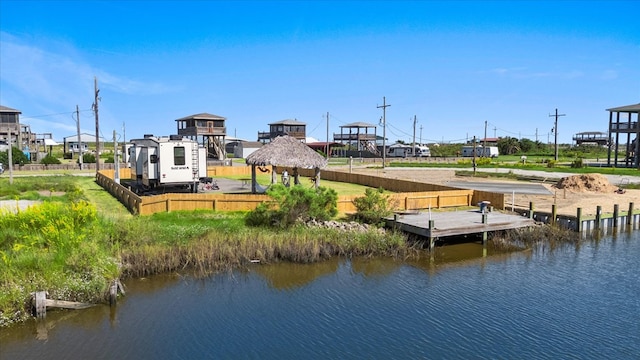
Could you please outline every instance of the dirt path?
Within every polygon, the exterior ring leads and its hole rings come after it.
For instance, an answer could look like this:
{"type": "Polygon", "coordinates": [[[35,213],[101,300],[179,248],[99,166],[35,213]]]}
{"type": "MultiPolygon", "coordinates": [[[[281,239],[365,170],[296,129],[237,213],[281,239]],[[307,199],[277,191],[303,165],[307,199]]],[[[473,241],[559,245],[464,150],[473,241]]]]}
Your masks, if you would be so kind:
{"type": "MultiPolygon", "coordinates": [[[[558,214],[575,215],[578,207],[582,208],[583,215],[595,215],[597,205],[602,206],[602,212],[607,213],[613,212],[614,205],[618,204],[621,211],[628,211],[629,203],[634,202],[634,209],[640,209],[640,190],[627,190],[623,193],[614,192],[617,186],[609,184],[598,191],[594,191],[578,186],[560,189],[555,186],[559,179],[550,178],[554,173],[549,173],[550,177],[543,185],[550,191],[552,195],[534,195],[516,194],[514,200],[509,194],[505,198],[505,204],[507,208],[511,207],[513,199],[516,207],[528,208],[530,201],[534,203],[534,208],[539,211],[546,211],[551,212],[552,205],[556,204],[558,214]]],[[[455,175],[456,169],[451,169],[399,168],[371,169],[354,167],[353,172],[421,182],[446,185],[451,181],[496,182],[510,182],[506,179],[491,179],[480,177],[459,177],[455,175]]]]}

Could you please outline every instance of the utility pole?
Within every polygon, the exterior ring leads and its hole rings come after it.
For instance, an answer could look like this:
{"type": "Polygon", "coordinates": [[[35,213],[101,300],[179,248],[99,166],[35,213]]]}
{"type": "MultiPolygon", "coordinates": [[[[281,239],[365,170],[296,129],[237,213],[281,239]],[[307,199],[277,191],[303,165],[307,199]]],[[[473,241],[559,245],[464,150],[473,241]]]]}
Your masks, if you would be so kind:
{"type": "Polygon", "coordinates": [[[330,158],[330,154],[329,137],[329,112],[327,112],[326,117],[326,149],[325,153],[328,160],[330,158]]]}
{"type": "Polygon", "coordinates": [[[113,133],[114,151],[114,181],[119,184],[120,184],[120,175],[119,166],[118,149],[118,145],[116,136],[116,132],[114,129],[113,133]]]}
{"type": "Polygon", "coordinates": [[[423,128],[421,124],[420,129],[420,138],[419,142],[420,140],[420,145],[422,145],[422,128],[423,128]]]}
{"type": "Polygon", "coordinates": [[[386,157],[386,107],[390,106],[392,105],[386,104],[386,97],[383,97],[383,105],[381,106],[377,106],[377,108],[382,108],[383,110],[383,119],[382,117],[383,125],[383,151],[382,158],[383,156],[382,168],[385,169],[386,157]]]}
{"type": "Polygon", "coordinates": [[[415,139],[416,129],[416,125],[417,119],[416,115],[414,115],[413,128],[413,139],[412,150],[412,154],[415,158],[416,152],[415,154],[416,146],[415,139]]]}
{"type": "Polygon", "coordinates": [[[123,143],[126,143],[126,135],[125,122],[123,122],[123,127],[122,125],[123,133],[123,143]]]}
{"type": "Polygon", "coordinates": [[[535,136],[536,142],[537,144],[538,140],[538,128],[536,128],[535,136]]]}
{"type": "Polygon", "coordinates": [[[487,156],[486,149],[486,145],[487,141],[486,136],[487,138],[487,122],[485,119],[484,134],[484,140],[482,153],[482,157],[483,157],[487,156]]]}
{"type": "Polygon", "coordinates": [[[80,128],[79,108],[77,104],[76,107],[76,114],[77,134],[78,154],[78,161],[80,170],[84,169],[83,168],[83,159],[82,146],[80,128]]]}
{"type": "Polygon", "coordinates": [[[494,138],[497,138],[496,133],[497,127],[494,126],[494,130],[493,128],[494,132],[494,138]]]}
{"type": "Polygon", "coordinates": [[[558,159],[558,117],[561,116],[567,116],[564,114],[558,114],[558,110],[556,107],[555,111],[555,115],[550,113],[549,117],[555,117],[554,131],[554,135],[555,141],[554,139],[555,147],[555,154],[554,158],[557,163],[558,159]]]}
{"type": "MultiPolygon", "coordinates": [[[[13,185],[13,172],[12,145],[12,132],[11,125],[9,125],[8,130],[8,147],[9,145],[8,154],[8,159],[9,165],[8,163],[9,173],[9,184],[13,185]]],[[[18,130],[19,132],[19,128],[18,126],[18,130]]]]}
{"type": "Polygon", "coordinates": [[[99,95],[99,91],[97,83],[97,77],[94,77],[94,97],[95,95],[94,101],[93,108],[95,115],[96,142],[96,173],[98,173],[100,169],[100,156],[99,127],[99,120],[98,103],[100,99],[98,96],[99,95]]]}

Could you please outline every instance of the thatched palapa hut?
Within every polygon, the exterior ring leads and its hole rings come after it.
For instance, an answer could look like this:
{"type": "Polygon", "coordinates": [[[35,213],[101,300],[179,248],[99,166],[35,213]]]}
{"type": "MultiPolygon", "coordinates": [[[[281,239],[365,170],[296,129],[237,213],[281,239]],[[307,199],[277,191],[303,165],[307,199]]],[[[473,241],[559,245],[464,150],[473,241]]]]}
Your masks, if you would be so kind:
{"type": "Polygon", "coordinates": [[[272,166],[272,184],[277,183],[277,166],[293,168],[293,175],[295,184],[299,184],[297,168],[315,169],[315,186],[318,187],[320,182],[320,169],[326,168],[328,160],[297,139],[288,135],[284,135],[275,138],[274,140],[249,155],[246,159],[247,165],[252,165],[252,193],[257,193],[256,170],[256,166],[272,166]]]}

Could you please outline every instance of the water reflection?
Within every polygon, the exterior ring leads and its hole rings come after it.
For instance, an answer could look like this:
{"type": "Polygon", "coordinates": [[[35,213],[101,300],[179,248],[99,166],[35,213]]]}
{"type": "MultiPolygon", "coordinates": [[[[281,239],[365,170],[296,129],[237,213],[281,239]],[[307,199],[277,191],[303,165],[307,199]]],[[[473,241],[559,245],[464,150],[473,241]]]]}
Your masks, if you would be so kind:
{"type": "Polygon", "coordinates": [[[319,278],[336,272],[341,263],[345,261],[344,259],[334,258],[317,263],[309,264],[282,263],[262,265],[257,265],[251,268],[256,273],[262,276],[267,282],[270,287],[280,290],[291,290],[308,284],[319,278]]]}

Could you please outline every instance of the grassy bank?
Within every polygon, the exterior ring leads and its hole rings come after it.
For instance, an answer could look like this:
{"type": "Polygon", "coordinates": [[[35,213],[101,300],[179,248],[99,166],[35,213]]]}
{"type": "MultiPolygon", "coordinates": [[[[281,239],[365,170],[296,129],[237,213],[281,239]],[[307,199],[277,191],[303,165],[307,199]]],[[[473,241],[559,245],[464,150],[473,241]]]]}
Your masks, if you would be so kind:
{"type": "Polygon", "coordinates": [[[302,262],[314,262],[334,256],[390,256],[405,257],[410,250],[400,234],[380,232],[374,229],[366,232],[347,232],[336,229],[308,228],[302,225],[286,230],[246,226],[244,221],[245,213],[216,213],[211,211],[162,213],[147,217],[131,217],[118,202],[96,185],[92,178],[62,176],[42,178],[16,178],[11,186],[6,179],[0,179],[0,200],[36,199],[40,204],[21,210],[17,208],[1,210],[0,218],[0,327],[30,317],[29,298],[33,291],[48,290],[50,298],[84,302],[104,302],[109,283],[114,279],[173,271],[190,270],[203,275],[220,270],[241,267],[253,261],[264,263],[283,261],[302,262]]]}

